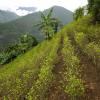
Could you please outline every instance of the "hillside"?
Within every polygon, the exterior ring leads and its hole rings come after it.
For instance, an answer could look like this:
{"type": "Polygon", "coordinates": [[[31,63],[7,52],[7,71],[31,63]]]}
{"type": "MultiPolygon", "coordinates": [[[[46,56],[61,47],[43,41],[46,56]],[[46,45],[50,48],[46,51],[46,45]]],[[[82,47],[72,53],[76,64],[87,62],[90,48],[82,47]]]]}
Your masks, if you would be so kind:
{"type": "Polygon", "coordinates": [[[0,23],[4,23],[12,21],[18,18],[20,17],[16,14],[12,12],[8,11],[0,10],[0,23]]]}
{"type": "Polygon", "coordinates": [[[7,65],[1,66],[0,73],[0,99],[5,99],[12,100],[16,98],[16,99],[21,100],[99,100],[100,94],[100,41],[100,24],[94,25],[91,24],[91,18],[92,17],[88,16],[73,22],[71,24],[67,25],[57,34],[52,39],[48,41],[46,40],[41,43],[34,48],[30,50],[30,51],[23,55],[21,55],[16,59],[7,65]]]}
{"type": "MultiPolygon", "coordinates": [[[[31,33],[40,41],[41,39],[42,41],[44,37],[43,36],[41,32],[37,30],[39,29],[38,28],[33,26],[36,25],[40,20],[40,12],[35,12],[37,13],[30,14],[26,16],[20,18],[14,21],[0,25],[0,42],[1,48],[3,45],[3,47],[5,46],[10,42],[14,40],[16,40],[17,37],[21,34],[25,33],[29,32],[27,33],[31,33]]],[[[70,11],[62,7],[56,6],[54,7],[53,16],[59,19],[64,24],[66,24],[72,21],[73,19],[73,13],[70,11]]],[[[50,10],[48,9],[43,12],[46,13],[50,10]]]]}

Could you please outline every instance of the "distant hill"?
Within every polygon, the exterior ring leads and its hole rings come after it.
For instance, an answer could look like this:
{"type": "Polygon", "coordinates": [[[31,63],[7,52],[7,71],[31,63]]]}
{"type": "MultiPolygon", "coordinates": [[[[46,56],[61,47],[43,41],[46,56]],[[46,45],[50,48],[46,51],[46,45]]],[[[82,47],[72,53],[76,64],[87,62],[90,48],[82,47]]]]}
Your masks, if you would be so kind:
{"type": "MultiPolygon", "coordinates": [[[[37,27],[35,27],[33,26],[37,24],[35,23],[37,23],[41,20],[40,16],[40,12],[35,12],[37,13],[33,13],[22,17],[16,20],[3,24],[0,25],[0,43],[1,47],[2,45],[4,46],[8,44],[10,42],[14,40],[16,40],[16,39],[20,34],[28,32],[28,33],[32,33],[39,41],[42,40],[43,40],[43,36],[41,32],[39,31],[37,27]]],[[[67,24],[72,21],[73,21],[73,13],[70,11],[62,7],[58,6],[54,6],[53,17],[55,17],[59,19],[63,24],[67,24]]],[[[46,13],[51,9],[48,9],[43,12],[46,13]]]]}
{"type": "Polygon", "coordinates": [[[11,21],[17,19],[19,16],[16,14],[12,12],[8,11],[0,10],[0,23],[3,23],[11,21]]]}

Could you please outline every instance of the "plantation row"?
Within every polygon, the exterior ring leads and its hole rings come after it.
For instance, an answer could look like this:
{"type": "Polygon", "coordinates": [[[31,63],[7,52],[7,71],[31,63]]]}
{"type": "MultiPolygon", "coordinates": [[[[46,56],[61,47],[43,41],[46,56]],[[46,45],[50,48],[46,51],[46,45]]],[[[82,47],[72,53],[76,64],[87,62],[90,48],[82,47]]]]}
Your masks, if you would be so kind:
{"type": "Polygon", "coordinates": [[[88,42],[86,35],[82,32],[78,32],[80,33],[76,33],[74,39],[75,37],[75,40],[76,42],[83,51],[84,53],[88,55],[89,59],[91,59],[93,62],[95,66],[99,67],[100,63],[100,48],[99,44],[97,44],[94,42],[86,43],[87,40],[88,42]]]}
{"type": "MultiPolygon", "coordinates": [[[[46,92],[50,86],[53,80],[54,76],[53,72],[52,71],[54,67],[53,63],[54,64],[57,58],[57,51],[60,45],[59,45],[61,41],[61,34],[57,33],[59,34],[50,41],[45,41],[29,52],[27,53],[23,56],[18,57],[16,60],[9,64],[4,66],[4,68],[0,69],[0,96],[2,99],[6,99],[10,100],[14,99],[19,100],[23,99],[32,100],[38,100],[42,98],[44,100],[46,92]],[[46,45],[46,49],[45,47],[46,45]],[[23,59],[24,58],[26,59],[23,59]]],[[[64,44],[62,51],[64,62],[66,69],[64,75],[64,81],[65,79],[64,85],[64,89],[65,93],[69,95],[72,99],[80,96],[84,94],[84,87],[83,82],[80,77],[79,68],[79,60],[75,54],[74,53],[74,49],[71,44],[69,39],[68,38],[67,33],[66,35],[64,31],[64,34],[62,34],[64,38],[64,44]]]]}
{"type": "Polygon", "coordinates": [[[37,95],[43,95],[40,93],[44,93],[46,91],[47,86],[49,86],[50,82],[52,79],[52,75],[53,61],[54,61],[56,57],[57,51],[59,45],[60,37],[55,39],[54,39],[51,41],[43,41],[45,42],[41,44],[36,47],[36,48],[25,54],[25,56],[19,57],[16,60],[9,64],[5,66],[3,67],[5,68],[0,69],[0,97],[2,97],[6,99],[12,100],[13,99],[17,99],[26,98],[25,95],[27,95],[27,99],[34,98],[34,100],[39,96],[37,95]],[[27,94],[28,90],[30,92],[27,94]],[[28,89],[32,88],[31,89],[31,90],[28,89]],[[33,87],[32,85],[33,83],[33,87]],[[44,89],[44,92],[43,91],[44,89]]]}
{"type": "MultiPolygon", "coordinates": [[[[15,60],[8,64],[0,68],[0,99],[3,100],[24,100],[22,99],[29,100],[45,100],[46,94],[48,90],[52,84],[51,83],[53,82],[55,75],[53,71],[54,67],[55,62],[55,61],[60,60],[56,57],[58,57],[57,51],[58,51],[60,46],[62,45],[61,54],[58,56],[62,56],[65,70],[62,74],[64,74],[64,81],[61,80],[63,83],[61,87],[63,87],[63,90],[68,97],[72,100],[77,100],[78,98],[79,97],[84,96],[85,90],[84,82],[83,81],[81,77],[80,68],[81,70],[82,65],[80,65],[80,60],[78,57],[80,55],[85,54],[87,58],[91,59],[95,66],[99,68],[100,62],[100,51],[99,38],[97,33],[99,32],[99,28],[98,25],[95,31],[95,29],[87,28],[87,22],[84,22],[84,27],[82,27],[80,20],[78,21],[80,22],[73,23],[66,27],[59,33],[52,38],[54,39],[44,41],[28,52],[23,55],[18,56],[15,60]],[[78,48],[78,52],[77,53],[79,53],[77,57],[76,51],[76,48],[78,48]],[[63,42],[61,45],[61,40],[63,36],[63,42]],[[92,32],[89,31],[92,30],[92,32]]],[[[62,64],[61,67],[63,66],[62,64]]]]}
{"type": "Polygon", "coordinates": [[[71,99],[72,100],[77,100],[77,97],[79,97],[83,95],[85,91],[85,86],[84,88],[83,82],[81,78],[81,76],[79,72],[80,71],[80,67],[79,62],[80,62],[77,56],[74,52],[74,49],[70,42],[71,42],[68,38],[67,34],[64,34],[64,38],[65,36],[64,41],[64,49],[63,47],[62,52],[64,59],[65,67],[66,67],[65,71],[64,75],[65,73],[64,78],[65,78],[64,91],[68,94],[71,99]]]}
{"type": "Polygon", "coordinates": [[[53,73],[52,72],[54,65],[53,65],[57,58],[57,52],[60,42],[60,36],[59,38],[52,40],[52,42],[49,46],[51,45],[51,48],[52,50],[48,52],[48,56],[47,54],[46,59],[44,59],[42,66],[40,70],[40,72],[38,76],[38,78],[33,85],[28,94],[28,95],[27,99],[30,100],[44,100],[45,98],[46,91],[47,91],[50,86],[51,83],[53,79],[53,73]]]}
{"type": "Polygon", "coordinates": [[[81,49],[78,51],[81,51],[87,55],[89,59],[91,59],[95,66],[97,67],[98,66],[99,68],[100,64],[100,26],[98,24],[96,25],[95,26],[90,24],[91,20],[91,17],[89,16],[85,17],[81,18],[83,19],[79,19],[79,20],[68,25],[65,30],[68,34],[68,35],[74,43],[76,42],[77,43],[73,45],[75,45],[79,47],[81,49]]]}

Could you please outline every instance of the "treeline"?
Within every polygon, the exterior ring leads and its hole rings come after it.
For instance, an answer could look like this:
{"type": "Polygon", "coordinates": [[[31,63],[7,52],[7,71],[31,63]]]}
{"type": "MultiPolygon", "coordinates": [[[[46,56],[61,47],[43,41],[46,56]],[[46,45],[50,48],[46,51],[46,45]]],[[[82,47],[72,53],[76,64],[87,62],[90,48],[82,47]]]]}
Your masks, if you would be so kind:
{"type": "Polygon", "coordinates": [[[92,23],[97,24],[95,23],[100,23],[100,0],[88,0],[88,5],[87,5],[83,7],[81,7],[77,9],[76,10],[74,14],[74,19],[77,20],[83,16],[88,15],[90,15],[92,18],[92,23]]]}
{"type": "Polygon", "coordinates": [[[5,50],[0,53],[0,64],[5,64],[11,61],[19,55],[24,53],[28,50],[34,46],[36,46],[38,43],[35,37],[29,34],[25,34],[21,35],[17,42],[14,43],[9,45],[5,50]]]}

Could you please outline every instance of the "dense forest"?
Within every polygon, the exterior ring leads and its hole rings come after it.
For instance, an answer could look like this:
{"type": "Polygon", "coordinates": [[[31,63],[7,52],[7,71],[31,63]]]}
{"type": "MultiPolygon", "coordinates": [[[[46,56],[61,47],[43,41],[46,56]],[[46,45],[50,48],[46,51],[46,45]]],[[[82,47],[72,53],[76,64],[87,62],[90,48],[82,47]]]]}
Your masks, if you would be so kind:
{"type": "Polygon", "coordinates": [[[0,54],[0,100],[100,100],[100,0],[88,0],[88,4],[86,6],[76,9],[74,13],[73,14],[73,18],[74,20],[66,25],[63,24],[59,19],[54,16],[52,16],[54,8],[52,7],[49,11],[48,13],[40,12],[40,16],[41,20],[36,23],[35,25],[38,29],[44,36],[44,40],[40,43],[34,36],[27,33],[23,34],[22,33],[16,42],[10,44],[6,49],[1,51],[0,54]]]}

